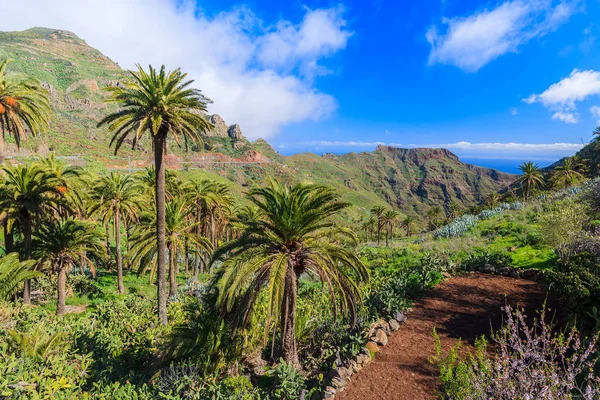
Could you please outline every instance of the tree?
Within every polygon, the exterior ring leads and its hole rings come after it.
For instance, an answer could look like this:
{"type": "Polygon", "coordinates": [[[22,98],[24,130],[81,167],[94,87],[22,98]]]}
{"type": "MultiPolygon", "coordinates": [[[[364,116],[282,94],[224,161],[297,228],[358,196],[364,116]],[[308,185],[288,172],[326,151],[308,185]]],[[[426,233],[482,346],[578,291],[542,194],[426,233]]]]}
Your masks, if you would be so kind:
{"type": "Polygon", "coordinates": [[[179,145],[183,141],[187,150],[189,142],[202,142],[201,132],[210,130],[211,126],[204,116],[207,110],[207,104],[211,101],[198,90],[190,87],[193,81],[187,80],[187,74],[182,73],[180,69],[170,72],[166,71],[163,65],[159,72],[150,66],[148,72],[138,65],[138,71],[129,71],[129,80],[125,83],[107,88],[111,94],[106,102],[118,104],[119,110],[110,114],[100,121],[98,126],[106,125],[113,134],[110,144],[115,146],[115,155],[128,137],[132,137],[132,147],[135,148],[141,136],[147,132],[151,136],[154,153],[154,163],[156,174],[155,189],[156,211],[157,279],[157,291],[159,320],[163,325],[167,325],[166,260],[165,229],[165,169],[164,156],[166,151],[167,139],[170,134],[179,145]]]}
{"type": "MultiPolygon", "coordinates": [[[[81,254],[100,254],[102,245],[102,233],[98,231],[96,224],[82,221],[71,218],[61,218],[43,223],[34,238],[34,246],[39,257],[39,264],[41,268],[48,268],[50,272],[58,274],[57,283],[57,301],[56,314],[61,316],[65,314],[66,282],[67,273],[81,260],[81,254]]],[[[86,257],[86,264],[94,274],[95,270],[92,261],[86,257]]]]}
{"type": "Polygon", "coordinates": [[[544,178],[540,170],[538,165],[531,162],[524,162],[518,169],[524,174],[517,179],[516,183],[520,183],[522,185],[523,193],[524,197],[527,202],[531,194],[532,190],[543,185],[544,183],[544,178]]]}
{"type": "Polygon", "coordinates": [[[4,164],[5,160],[5,136],[9,135],[13,137],[18,147],[27,140],[27,134],[37,135],[47,128],[50,111],[50,105],[47,91],[41,87],[39,83],[32,80],[16,80],[7,75],[6,69],[11,60],[5,60],[0,63],[0,166],[4,164]]]}
{"type": "Polygon", "coordinates": [[[97,212],[100,216],[105,227],[112,223],[114,231],[115,247],[117,271],[117,292],[121,294],[125,293],[123,278],[123,268],[121,242],[121,221],[127,221],[132,222],[138,220],[138,212],[140,208],[141,200],[139,194],[141,190],[133,176],[116,172],[111,173],[99,179],[94,186],[92,193],[92,199],[96,202],[90,209],[90,213],[97,212]]]}
{"type": "Polygon", "coordinates": [[[458,216],[460,212],[460,206],[456,201],[452,201],[447,205],[448,217],[451,221],[452,220],[458,217],[458,216]]]}
{"type": "Polygon", "coordinates": [[[412,227],[413,227],[415,223],[415,219],[412,217],[411,216],[407,216],[402,222],[402,226],[406,229],[406,235],[407,237],[411,236],[412,232],[412,227]]]}
{"type": "Polygon", "coordinates": [[[296,306],[298,291],[298,280],[303,273],[318,277],[331,295],[333,308],[349,312],[353,324],[356,319],[356,306],[360,296],[356,282],[368,278],[367,269],[353,252],[340,245],[339,239],[344,236],[354,242],[355,238],[351,231],[334,226],[330,219],[349,205],[338,200],[334,191],[324,186],[308,184],[298,184],[291,187],[272,181],[268,187],[251,189],[247,197],[260,211],[262,218],[248,222],[240,237],[225,244],[216,250],[212,260],[213,265],[217,260],[223,260],[222,266],[217,270],[213,283],[218,292],[217,304],[223,315],[233,311],[237,327],[245,327],[259,294],[265,289],[268,296],[268,320],[278,320],[281,335],[280,350],[283,359],[295,367],[299,366],[296,339],[296,306]]]}
{"type": "MultiPolygon", "coordinates": [[[[177,287],[176,276],[178,271],[177,262],[177,253],[186,255],[186,244],[190,243],[201,248],[207,252],[211,252],[212,247],[209,241],[205,238],[196,234],[195,229],[197,223],[193,222],[193,207],[182,198],[175,198],[166,205],[165,238],[169,256],[169,272],[168,276],[169,286],[169,296],[175,296],[177,287]]],[[[156,266],[157,254],[155,243],[156,233],[155,213],[146,213],[139,228],[131,239],[133,243],[132,251],[135,264],[139,266],[138,273],[143,273],[154,266],[156,266]]]]}
{"type": "MultiPolygon", "coordinates": [[[[186,193],[190,201],[193,205],[195,209],[196,235],[201,236],[205,230],[203,224],[206,220],[210,209],[214,200],[214,193],[215,183],[208,180],[203,180],[199,181],[193,180],[187,183],[186,193]]],[[[204,252],[201,247],[196,247],[195,257],[192,274],[193,279],[198,279],[198,273],[204,273],[204,267],[206,262],[204,256],[203,258],[204,252]]]]}
{"type": "Polygon", "coordinates": [[[382,218],[383,214],[385,211],[385,207],[381,206],[376,206],[371,209],[371,214],[376,218],[377,222],[377,241],[378,247],[380,244],[380,239],[381,235],[380,234],[382,226],[382,218]]]}
{"type": "Polygon", "coordinates": [[[427,216],[429,220],[429,229],[432,230],[437,228],[439,224],[439,218],[442,213],[442,211],[440,207],[439,206],[435,206],[427,211],[427,216]]]}
{"type": "Polygon", "coordinates": [[[557,166],[554,171],[551,179],[553,184],[558,187],[568,187],[572,185],[578,181],[583,178],[583,174],[578,170],[577,166],[571,158],[566,158],[561,165],[557,166]]]}
{"type": "Polygon", "coordinates": [[[493,209],[497,207],[501,199],[501,198],[500,194],[496,192],[491,192],[486,199],[485,204],[488,208],[493,209]]]}
{"type": "Polygon", "coordinates": [[[42,274],[34,270],[35,260],[21,261],[20,262],[18,253],[11,253],[0,258],[0,300],[7,300],[15,294],[20,284],[27,280],[35,278],[42,274]]]}
{"type": "Polygon", "coordinates": [[[393,234],[393,226],[394,222],[398,219],[399,213],[393,210],[387,210],[383,215],[382,219],[386,228],[386,247],[389,247],[389,239],[392,238],[393,234]]]}
{"type": "MultiPolygon", "coordinates": [[[[50,211],[56,212],[68,210],[68,206],[62,201],[62,193],[59,189],[58,181],[54,175],[33,164],[27,164],[20,166],[5,166],[3,169],[5,173],[5,178],[2,191],[4,195],[0,200],[0,208],[6,213],[12,215],[19,224],[23,235],[23,250],[22,259],[27,260],[31,259],[32,243],[32,233],[34,222],[38,221],[50,211]]],[[[25,304],[30,304],[30,281],[25,280],[23,299],[25,304]]]]}

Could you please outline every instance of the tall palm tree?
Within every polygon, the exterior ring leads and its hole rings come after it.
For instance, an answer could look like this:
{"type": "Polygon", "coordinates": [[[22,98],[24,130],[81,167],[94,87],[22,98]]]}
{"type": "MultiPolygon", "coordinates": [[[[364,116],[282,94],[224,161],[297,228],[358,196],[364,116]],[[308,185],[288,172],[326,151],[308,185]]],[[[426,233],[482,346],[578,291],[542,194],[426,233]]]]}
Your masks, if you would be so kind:
{"type": "Polygon", "coordinates": [[[393,225],[394,223],[397,219],[399,215],[398,211],[392,210],[387,210],[383,215],[382,219],[383,219],[385,227],[386,227],[386,247],[390,246],[389,245],[389,239],[392,238],[393,234],[393,225]]]}
{"type": "MultiPolygon", "coordinates": [[[[191,222],[194,211],[193,207],[183,198],[176,198],[166,204],[166,214],[165,235],[169,258],[169,277],[169,296],[175,296],[177,288],[176,278],[178,269],[177,255],[182,254],[186,257],[186,244],[191,244],[197,246],[210,253],[212,249],[211,243],[205,238],[195,233],[196,222],[191,222]]],[[[139,266],[139,273],[143,273],[150,269],[152,277],[156,265],[157,255],[155,243],[156,234],[155,213],[145,213],[139,228],[131,238],[133,243],[132,250],[134,262],[139,266]]]]}
{"type": "Polygon", "coordinates": [[[380,234],[382,226],[382,217],[385,211],[385,207],[381,206],[376,206],[371,209],[371,214],[376,218],[377,222],[377,241],[378,247],[380,244],[380,234]]]}
{"type": "Polygon", "coordinates": [[[157,273],[157,291],[159,320],[163,325],[167,325],[166,260],[165,229],[165,166],[164,159],[168,136],[172,137],[179,145],[183,141],[187,149],[189,142],[202,142],[201,132],[210,130],[211,126],[204,116],[207,110],[207,104],[211,101],[198,90],[190,87],[193,81],[187,80],[187,74],[182,73],[180,69],[170,72],[166,71],[163,65],[159,71],[150,66],[148,72],[138,65],[138,71],[130,71],[128,81],[120,85],[107,88],[111,94],[107,102],[118,104],[119,110],[106,116],[98,125],[106,125],[113,134],[111,145],[115,145],[115,154],[128,137],[132,137],[132,145],[134,149],[141,136],[147,133],[151,136],[154,153],[154,164],[156,172],[155,190],[156,212],[157,273]]]}
{"type": "Polygon", "coordinates": [[[407,216],[402,222],[403,227],[406,229],[406,235],[407,237],[411,236],[412,232],[412,227],[413,227],[415,223],[415,219],[413,217],[409,216],[407,216]]]}
{"type": "Polygon", "coordinates": [[[327,187],[308,184],[300,184],[290,187],[272,181],[268,187],[252,189],[248,195],[249,200],[261,211],[262,218],[248,222],[240,237],[224,244],[215,252],[212,262],[223,259],[223,264],[217,271],[213,284],[218,290],[217,304],[223,314],[235,311],[237,327],[245,326],[260,293],[265,288],[268,294],[268,320],[278,320],[281,337],[280,348],[283,359],[295,367],[299,366],[296,338],[296,309],[299,277],[305,273],[319,278],[331,294],[333,308],[349,312],[352,322],[356,320],[356,306],[360,296],[356,282],[351,276],[359,280],[367,279],[368,273],[366,268],[354,253],[331,239],[343,235],[355,241],[354,235],[348,230],[334,226],[330,219],[349,205],[339,202],[335,193],[327,187]]]}
{"type": "MultiPolygon", "coordinates": [[[[5,177],[2,191],[4,195],[0,199],[0,210],[9,215],[13,215],[15,220],[19,223],[23,237],[23,250],[22,259],[27,260],[31,259],[32,245],[32,232],[35,222],[39,220],[49,212],[57,213],[70,210],[63,200],[62,194],[55,176],[34,164],[27,164],[20,166],[4,166],[5,177]]],[[[23,297],[25,305],[30,303],[30,282],[26,279],[23,297]]]]}
{"type": "MultiPolygon", "coordinates": [[[[192,203],[195,209],[195,220],[196,224],[195,228],[197,236],[201,236],[205,230],[204,222],[207,220],[209,212],[215,200],[214,196],[215,184],[213,181],[205,180],[192,180],[187,182],[186,192],[190,202],[192,203]]],[[[207,254],[200,247],[196,247],[194,263],[192,269],[192,275],[193,279],[197,279],[199,273],[204,273],[204,267],[207,260],[202,256],[207,254]]]]}
{"type": "Polygon", "coordinates": [[[9,135],[13,137],[18,147],[27,140],[27,134],[31,134],[36,135],[47,129],[50,110],[50,105],[47,91],[41,87],[39,83],[32,80],[17,80],[7,75],[7,67],[11,60],[5,60],[0,63],[0,165],[3,165],[5,161],[5,136],[9,135]]]}
{"type": "Polygon", "coordinates": [[[39,272],[34,270],[35,260],[21,261],[20,262],[18,253],[11,253],[0,258],[0,300],[7,300],[15,294],[20,284],[29,279],[35,278],[42,274],[39,272]]]}
{"type": "Polygon", "coordinates": [[[96,183],[92,191],[92,198],[95,204],[91,207],[89,212],[93,213],[97,212],[100,216],[104,226],[108,227],[112,222],[114,233],[117,272],[117,292],[121,294],[125,293],[123,278],[123,267],[121,241],[121,223],[133,222],[138,220],[138,213],[141,207],[140,188],[133,176],[128,174],[123,174],[119,172],[111,172],[110,174],[102,177],[96,183]]]}
{"type": "MultiPolygon", "coordinates": [[[[66,284],[67,273],[80,262],[82,254],[100,254],[102,245],[102,234],[94,223],[77,220],[69,217],[51,221],[44,223],[36,233],[34,239],[34,246],[39,257],[39,267],[49,269],[51,273],[57,273],[57,301],[56,314],[61,316],[65,314],[66,284]]],[[[86,257],[86,265],[94,272],[94,266],[91,260],[86,257]]]]}
{"type": "Polygon", "coordinates": [[[528,200],[532,192],[532,190],[543,185],[544,183],[544,178],[540,170],[538,165],[530,161],[528,162],[524,162],[518,169],[523,173],[522,176],[517,179],[516,182],[521,184],[523,189],[523,193],[525,200],[528,200]]]}
{"type": "Polygon", "coordinates": [[[578,170],[578,166],[573,160],[573,158],[566,158],[561,165],[557,166],[554,170],[551,180],[555,186],[565,186],[567,187],[572,185],[578,181],[583,178],[583,174],[578,170]]]}

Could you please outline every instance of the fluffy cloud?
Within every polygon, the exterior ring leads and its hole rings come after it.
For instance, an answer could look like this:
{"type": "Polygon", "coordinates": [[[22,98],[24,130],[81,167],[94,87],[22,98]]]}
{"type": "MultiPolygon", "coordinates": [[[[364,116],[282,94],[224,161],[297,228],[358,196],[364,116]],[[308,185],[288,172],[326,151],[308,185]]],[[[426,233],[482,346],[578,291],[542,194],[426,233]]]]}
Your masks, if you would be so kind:
{"type": "Polygon", "coordinates": [[[552,116],[553,121],[554,120],[558,120],[566,123],[575,124],[578,122],[578,118],[575,114],[568,112],[562,112],[558,111],[560,112],[555,112],[552,116]]]}
{"type": "Polygon", "coordinates": [[[578,117],[576,111],[576,103],[583,101],[592,96],[600,94],[600,72],[589,70],[581,71],[575,68],[569,76],[550,86],[550,87],[540,94],[533,94],[522,100],[526,103],[531,104],[538,102],[555,111],[552,118],[567,123],[578,123],[578,117]]]}
{"type": "Polygon", "coordinates": [[[240,7],[214,15],[207,15],[190,0],[104,0],[58,0],[41,2],[34,0],[8,1],[0,0],[3,17],[2,30],[23,30],[37,25],[72,31],[126,68],[132,68],[135,63],[165,65],[171,68],[179,67],[188,72],[205,94],[214,101],[210,111],[220,113],[228,123],[239,123],[249,138],[272,137],[285,124],[325,117],[335,110],[336,102],[330,95],[320,92],[313,86],[311,78],[325,71],[319,64],[322,59],[343,49],[352,33],[347,30],[342,8],[305,10],[304,18],[297,24],[283,20],[270,24],[263,22],[247,7],[240,7]]]}
{"type": "Polygon", "coordinates": [[[562,0],[554,5],[552,0],[513,0],[502,3],[493,9],[480,11],[465,17],[443,18],[441,26],[431,26],[426,35],[431,47],[428,65],[439,64],[451,64],[469,72],[475,72],[488,63],[502,55],[511,52],[516,52],[520,46],[535,38],[540,37],[555,30],[569,19],[571,15],[580,10],[580,0],[562,0]]]}

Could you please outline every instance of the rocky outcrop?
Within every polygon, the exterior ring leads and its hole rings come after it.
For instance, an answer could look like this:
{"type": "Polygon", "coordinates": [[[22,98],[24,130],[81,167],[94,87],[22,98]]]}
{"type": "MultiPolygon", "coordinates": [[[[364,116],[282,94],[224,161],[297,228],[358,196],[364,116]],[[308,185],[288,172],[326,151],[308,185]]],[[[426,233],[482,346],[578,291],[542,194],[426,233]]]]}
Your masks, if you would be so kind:
{"type": "Polygon", "coordinates": [[[245,141],[243,134],[239,125],[235,124],[228,126],[221,116],[217,114],[212,115],[208,116],[208,121],[213,125],[213,129],[207,132],[207,136],[212,137],[228,137],[235,141],[245,141]]]}

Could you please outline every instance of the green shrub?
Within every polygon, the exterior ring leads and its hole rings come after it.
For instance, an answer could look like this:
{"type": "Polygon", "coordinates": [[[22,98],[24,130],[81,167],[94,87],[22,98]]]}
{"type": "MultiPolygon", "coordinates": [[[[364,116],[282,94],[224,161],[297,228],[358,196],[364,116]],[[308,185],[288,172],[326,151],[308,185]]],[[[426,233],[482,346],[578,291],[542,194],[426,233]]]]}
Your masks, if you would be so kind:
{"type": "Polygon", "coordinates": [[[301,398],[302,392],[306,390],[306,384],[304,379],[300,373],[291,365],[286,363],[280,359],[280,363],[267,374],[273,378],[273,383],[270,391],[272,398],[286,400],[293,400],[301,398]]]}

